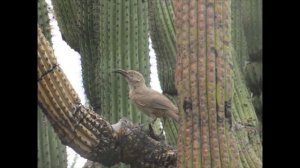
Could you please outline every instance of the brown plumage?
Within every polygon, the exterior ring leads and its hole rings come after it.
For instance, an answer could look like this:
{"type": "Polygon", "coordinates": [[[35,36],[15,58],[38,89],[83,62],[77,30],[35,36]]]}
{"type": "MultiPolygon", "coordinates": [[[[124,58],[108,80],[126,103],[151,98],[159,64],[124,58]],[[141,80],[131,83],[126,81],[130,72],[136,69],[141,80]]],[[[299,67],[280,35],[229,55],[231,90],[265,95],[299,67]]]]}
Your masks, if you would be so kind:
{"type": "Polygon", "coordinates": [[[118,69],[120,70],[116,70],[113,72],[119,73],[127,80],[129,87],[130,91],[129,92],[129,97],[139,110],[143,112],[147,115],[155,119],[165,117],[169,117],[173,119],[177,122],[179,121],[178,112],[178,108],[166,97],[160,93],[146,86],[144,78],[142,74],[136,71],[130,70],[126,70],[118,69]]]}

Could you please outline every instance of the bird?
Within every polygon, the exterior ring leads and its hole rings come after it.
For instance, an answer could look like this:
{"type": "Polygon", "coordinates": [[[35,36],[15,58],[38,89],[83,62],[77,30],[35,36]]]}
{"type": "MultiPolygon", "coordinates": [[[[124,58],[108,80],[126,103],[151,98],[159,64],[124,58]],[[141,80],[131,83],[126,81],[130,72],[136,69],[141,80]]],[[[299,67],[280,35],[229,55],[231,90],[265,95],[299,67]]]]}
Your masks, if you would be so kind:
{"type": "Polygon", "coordinates": [[[167,97],[157,91],[154,90],[146,86],[144,77],[143,76],[140,72],[133,70],[128,70],[118,69],[113,71],[114,73],[118,73],[122,75],[126,80],[128,84],[129,88],[129,97],[130,99],[137,108],[142,112],[154,119],[152,122],[153,123],[155,122],[157,118],[171,118],[177,122],[178,123],[179,122],[178,109],[167,97]]]}

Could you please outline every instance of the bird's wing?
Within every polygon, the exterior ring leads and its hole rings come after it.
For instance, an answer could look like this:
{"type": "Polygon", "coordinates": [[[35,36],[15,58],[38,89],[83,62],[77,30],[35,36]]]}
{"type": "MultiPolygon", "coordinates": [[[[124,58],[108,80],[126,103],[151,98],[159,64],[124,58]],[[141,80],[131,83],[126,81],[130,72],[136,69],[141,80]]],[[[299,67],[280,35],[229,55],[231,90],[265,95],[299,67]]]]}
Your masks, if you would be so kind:
{"type": "Polygon", "coordinates": [[[146,94],[138,95],[136,100],[135,102],[141,106],[154,108],[160,110],[167,110],[171,108],[169,102],[172,103],[168,99],[159,93],[153,92],[152,92],[150,97],[148,94],[146,94]]]}

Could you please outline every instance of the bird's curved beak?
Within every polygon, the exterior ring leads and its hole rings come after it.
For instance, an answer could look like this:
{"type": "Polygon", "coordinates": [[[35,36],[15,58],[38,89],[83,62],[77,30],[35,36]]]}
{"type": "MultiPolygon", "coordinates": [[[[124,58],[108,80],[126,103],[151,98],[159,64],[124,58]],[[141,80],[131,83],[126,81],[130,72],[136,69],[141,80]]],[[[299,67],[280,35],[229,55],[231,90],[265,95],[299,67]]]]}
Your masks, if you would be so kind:
{"type": "Polygon", "coordinates": [[[117,70],[112,71],[115,73],[118,73],[124,76],[125,77],[127,77],[127,73],[128,74],[126,70],[119,69],[117,70]]]}

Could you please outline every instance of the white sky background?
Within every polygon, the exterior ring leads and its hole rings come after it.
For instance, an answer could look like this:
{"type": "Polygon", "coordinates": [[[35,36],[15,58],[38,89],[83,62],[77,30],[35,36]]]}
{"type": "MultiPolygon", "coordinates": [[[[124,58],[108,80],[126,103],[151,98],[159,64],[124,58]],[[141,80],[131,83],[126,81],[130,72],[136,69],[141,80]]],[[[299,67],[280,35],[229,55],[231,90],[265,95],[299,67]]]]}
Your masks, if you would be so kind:
{"type": "MultiPolygon", "coordinates": [[[[73,87],[79,96],[82,104],[86,104],[86,97],[84,91],[82,80],[81,71],[81,65],[80,56],[77,52],[70,48],[70,47],[66,42],[62,40],[62,37],[58,27],[56,19],[51,19],[50,24],[52,28],[52,38],[54,53],[61,68],[66,75],[70,82],[73,87]]],[[[150,76],[151,80],[150,84],[153,89],[161,92],[161,89],[157,74],[157,67],[155,54],[152,48],[151,44],[151,40],[149,38],[150,42],[149,48],[150,50],[150,54],[151,74],[150,76]]],[[[68,161],[68,168],[69,168],[73,162],[76,153],[72,148],[67,147],[68,161]]],[[[82,168],[86,161],[87,160],[79,156],[74,167],[75,168],[82,168]]],[[[47,3],[50,4],[50,9],[53,10],[50,0],[46,0],[47,3]]],[[[50,13],[50,18],[54,18],[51,12],[50,13]]]]}

